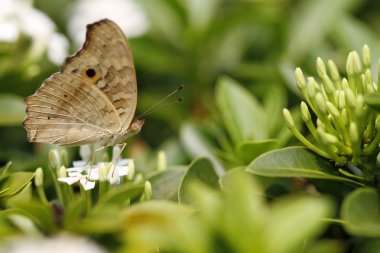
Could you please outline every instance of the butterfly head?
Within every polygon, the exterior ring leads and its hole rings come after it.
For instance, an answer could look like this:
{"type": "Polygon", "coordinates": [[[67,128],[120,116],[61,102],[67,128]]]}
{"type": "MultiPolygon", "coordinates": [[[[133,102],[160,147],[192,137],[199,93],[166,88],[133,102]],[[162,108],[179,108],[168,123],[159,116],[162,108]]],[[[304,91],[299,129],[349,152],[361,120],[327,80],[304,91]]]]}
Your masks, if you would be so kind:
{"type": "Polygon", "coordinates": [[[128,128],[128,132],[130,136],[134,135],[140,132],[141,129],[145,121],[146,120],[139,118],[135,118],[137,119],[134,119],[128,128]]]}

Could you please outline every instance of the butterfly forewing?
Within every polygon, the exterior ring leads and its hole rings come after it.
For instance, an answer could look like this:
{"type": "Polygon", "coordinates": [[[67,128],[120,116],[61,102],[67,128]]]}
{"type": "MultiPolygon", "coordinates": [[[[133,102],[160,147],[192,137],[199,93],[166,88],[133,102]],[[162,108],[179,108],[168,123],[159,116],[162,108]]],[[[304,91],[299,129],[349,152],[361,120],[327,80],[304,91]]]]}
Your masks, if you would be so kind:
{"type": "Polygon", "coordinates": [[[113,22],[109,20],[102,20],[87,26],[86,41],[81,50],[73,56],[67,59],[61,70],[64,73],[79,75],[89,79],[89,81],[97,86],[107,97],[113,105],[118,113],[123,128],[127,129],[133,118],[136,109],[137,101],[137,86],[135,70],[132,54],[125,36],[119,27],[113,22]]]}

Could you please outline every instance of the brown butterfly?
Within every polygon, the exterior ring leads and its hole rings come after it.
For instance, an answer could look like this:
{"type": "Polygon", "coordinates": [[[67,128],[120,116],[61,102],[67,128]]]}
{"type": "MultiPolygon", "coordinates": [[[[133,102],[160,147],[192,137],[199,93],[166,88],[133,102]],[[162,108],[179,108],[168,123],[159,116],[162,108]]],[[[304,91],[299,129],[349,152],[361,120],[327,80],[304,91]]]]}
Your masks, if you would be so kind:
{"type": "Polygon", "coordinates": [[[60,71],[44,81],[40,88],[31,96],[25,98],[27,115],[23,123],[28,133],[28,140],[32,142],[48,143],[66,146],[74,146],[97,143],[103,146],[111,146],[125,142],[127,138],[139,132],[144,124],[144,119],[134,119],[137,102],[137,85],[132,53],[128,45],[127,39],[121,29],[112,20],[104,19],[87,26],[86,40],[82,48],[74,55],[66,59],[60,71]]]}

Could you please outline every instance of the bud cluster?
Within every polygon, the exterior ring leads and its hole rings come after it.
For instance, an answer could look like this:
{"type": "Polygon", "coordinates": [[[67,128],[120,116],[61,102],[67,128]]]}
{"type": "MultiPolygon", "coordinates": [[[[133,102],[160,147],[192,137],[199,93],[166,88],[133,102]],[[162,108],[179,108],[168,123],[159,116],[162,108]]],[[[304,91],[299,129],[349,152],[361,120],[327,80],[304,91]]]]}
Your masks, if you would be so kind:
{"type": "Polygon", "coordinates": [[[349,162],[360,165],[362,157],[367,156],[379,151],[380,133],[380,115],[367,106],[364,99],[367,94],[380,91],[374,82],[371,67],[371,59],[369,46],[365,45],[363,48],[363,57],[361,62],[359,55],[355,50],[349,53],[346,64],[347,78],[341,77],[335,63],[331,60],[327,61],[327,66],[320,57],[316,62],[319,81],[312,77],[305,78],[300,68],[296,69],[295,73],[297,85],[304,99],[300,105],[302,118],[313,140],[312,142],[308,139],[298,130],[290,113],[287,109],[283,109],[283,114],[289,128],[295,136],[307,147],[322,156],[335,161],[337,165],[343,165],[349,162]],[[314,121],[310,111],[316,116],[314,121]]]}

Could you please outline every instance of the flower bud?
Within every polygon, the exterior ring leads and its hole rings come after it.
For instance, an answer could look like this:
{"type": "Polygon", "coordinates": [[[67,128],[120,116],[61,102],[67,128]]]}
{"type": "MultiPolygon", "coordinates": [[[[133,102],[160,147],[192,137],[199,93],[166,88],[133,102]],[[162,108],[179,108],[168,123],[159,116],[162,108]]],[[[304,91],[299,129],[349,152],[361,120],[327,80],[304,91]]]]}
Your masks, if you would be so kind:
{"type": "Polygon", "coordinates": [[[311,116],[307,105],[303,100],[300,105],[301,112],[302,118],[305,122],[309,121],[311,120],[311,116]]]}
{"type": "Polygon", "coordinates": [[[290,112],[289,111],[288,109],[284,108],[283,111],[283,116],[289,128],[295,128],[295,124],[290,112]]]}
{"type": "Polygon", "coordinates": [[[331,76],[334,81],[340,81],[340,75],[338,70],[335,64],[332,60],[329,60],[328,63],[329,72],[331,76]]]}
{"type": "Polygon", "coordinates": [[[318,74],[322,79],[325,75],[327,75],[326,69],[325,65],[323,61],[319,56],[316,61],[316,65],[318,74]]]}
{"type": "Polygon", "coordinates": [[[302,70],[300,68],[296,68],[295,73],[296,83],[298,87],[298,89],[302,91],[304,88],[305,90],[306,83],[305,85],[305,80],[302,70]]]}
{"type": "Polygon", "coordinates": [[[364,45],[363,48],[363,64],[365,68],[370,68],[371,66],[371,58],[370,47],[369,49],[368,45],[364,45]]]}
{"type": "Polygon", "coordinates": [[[34,182],[37,188],[38,187],[39,187],[43,185],[43,171],[41,167],[40,167],[36,169],[35,173],[34,182]]]}
{"type": "Polygon", "coordinates": [[[128,164],[128,178],[129,180],[133,180],[135,173],[135,165],[133,160],[131,160],[128,164]]]}
{"type": "Polygon", "coordinates": [[[163,151],[159,151],[158,154],[157,163],[157,167],[158,171],[162,171],[167,169],[167,162],[166,155],[163,151]]]}
{"type": "Polygon", "coordinates": [[[351,51],[353,52],[350,52],[347,59],[346,68],[348,75],[354,75],[359,74],[362,72],[361,65],[360,57],[356,51],[351,51]]]}
{"type": "Polygon", "coordinates": [[[56,149],[53,149],[49,151],[49,156],[48,154],[49,160],[49,167],[52,169],[58,169],[61,165],[59,153],[56,149]]]}

